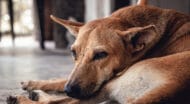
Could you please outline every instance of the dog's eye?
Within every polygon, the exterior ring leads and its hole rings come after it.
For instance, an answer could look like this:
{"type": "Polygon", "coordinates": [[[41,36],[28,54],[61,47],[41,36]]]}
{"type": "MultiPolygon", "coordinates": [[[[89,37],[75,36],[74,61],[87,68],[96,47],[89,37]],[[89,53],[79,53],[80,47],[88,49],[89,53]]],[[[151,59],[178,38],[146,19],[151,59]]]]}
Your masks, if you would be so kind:
{"type": "Polygon", "coordinates": [[[104,58],[108,56],[108,53],[106,52],[98,52],[97,54],[96,52],[93,58],[93,62],[95,60],[98,60],[104,58]]]}
{"type": "Polygon", "coordinates": [[[77,59],[77,55],[75,50],[71,50],[72,56],[73,56],[76,61],[77,59]]]}

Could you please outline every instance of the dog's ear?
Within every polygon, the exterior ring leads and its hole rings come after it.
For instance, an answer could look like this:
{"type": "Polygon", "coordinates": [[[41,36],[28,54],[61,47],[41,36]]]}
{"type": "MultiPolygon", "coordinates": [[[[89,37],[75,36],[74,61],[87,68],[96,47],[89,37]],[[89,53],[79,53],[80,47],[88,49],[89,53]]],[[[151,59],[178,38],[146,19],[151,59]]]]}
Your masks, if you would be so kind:
{"type": "Polygon", "coordinates": [[[131,49],[130,50],[133,54],[136,53],[140,52],[145,51],[152,47],[160,38],[157,33],[155,25],[147,25],[149,26],[141,27],[136,27],[130,28],[126,31],[117,31],[117,32],[122,38],[126,45],[130,46],[131,49]]]}
{"type": "Polygon", "coordinates": [[[65,27],[66,28],[76,37],[78,33],[80,28],[84,25],[83,23],[70,21],[61,19],[62,18],[58,18],[52,15],[50,16],[53,21],[65,27]]]}

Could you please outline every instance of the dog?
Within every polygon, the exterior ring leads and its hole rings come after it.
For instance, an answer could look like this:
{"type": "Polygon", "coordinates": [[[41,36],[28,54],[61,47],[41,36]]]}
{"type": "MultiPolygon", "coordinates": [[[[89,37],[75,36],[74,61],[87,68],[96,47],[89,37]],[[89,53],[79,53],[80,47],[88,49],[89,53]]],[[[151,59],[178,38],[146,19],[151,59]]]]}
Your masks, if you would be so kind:
{"type": "Polygon", "coordinates": [[[68,79],[59,79],[44,81],[35,81],[21,82],[23,89],[30,91],[33,90],[39,90],[31,92],[31,96],[38,94],[38,101],[33,101],[23,96],[9,97],[8,100],[8,104],[14,104],[15,101],[18,104],[95,104],[110,100],[122,104],[154,104],[156,103],[189,104],[189,94],[190,64],[190,21],[190,16],[170,9],[163,9],[148,5],[148,0],[139,0],[137,5],[135,5],[123,8],[115,12],[111,16],[104,18],[95,20],[85,24],[77,22],[68,21],[52,16],[51,17],[54,21],[64,26],[77,38],[71,47],[71,49],[75,62],[75,66],[68,79]],[[46,93],[46,91],[52,91],[65,92],[68,96],[52,96],[46,93]]]}

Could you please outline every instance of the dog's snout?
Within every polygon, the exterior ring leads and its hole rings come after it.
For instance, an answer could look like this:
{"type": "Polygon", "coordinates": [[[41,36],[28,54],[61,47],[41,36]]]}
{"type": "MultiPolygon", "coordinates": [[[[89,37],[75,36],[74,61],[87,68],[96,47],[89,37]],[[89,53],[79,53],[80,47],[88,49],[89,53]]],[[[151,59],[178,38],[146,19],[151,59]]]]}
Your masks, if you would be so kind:
{"type": "Polygon", "coordinates": [[[75,98],[79,98],[80,96],[81,89],[79,85],[77,84],[71,85],[73,84],[67,84],[64,89],[64,92],[69,96],[75,98]]]}

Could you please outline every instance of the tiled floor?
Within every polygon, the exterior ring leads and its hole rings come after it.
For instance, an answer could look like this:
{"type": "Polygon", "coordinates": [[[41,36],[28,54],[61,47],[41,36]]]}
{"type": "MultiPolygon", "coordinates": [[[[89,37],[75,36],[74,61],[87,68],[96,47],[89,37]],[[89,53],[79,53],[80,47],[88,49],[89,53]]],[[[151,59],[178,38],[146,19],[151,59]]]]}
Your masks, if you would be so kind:
{"type": "Polygon", "coordinates": [[[0,47],[0,104],[5,104],[6,97],[9,95],[19,94],[23,92],[20,88],[19,82],[25,80],[33,80],[46,79],[64,77],[68,76],[69,73],[73,67],[73,62],[69,52],[65,51],[59,52],[52,50],[41,51],[40,49],[36,48],[22,47],[24,48],[18,47],[20,48],[13,48],[9,47],[9,48],[4,47],[0,47]]]}

